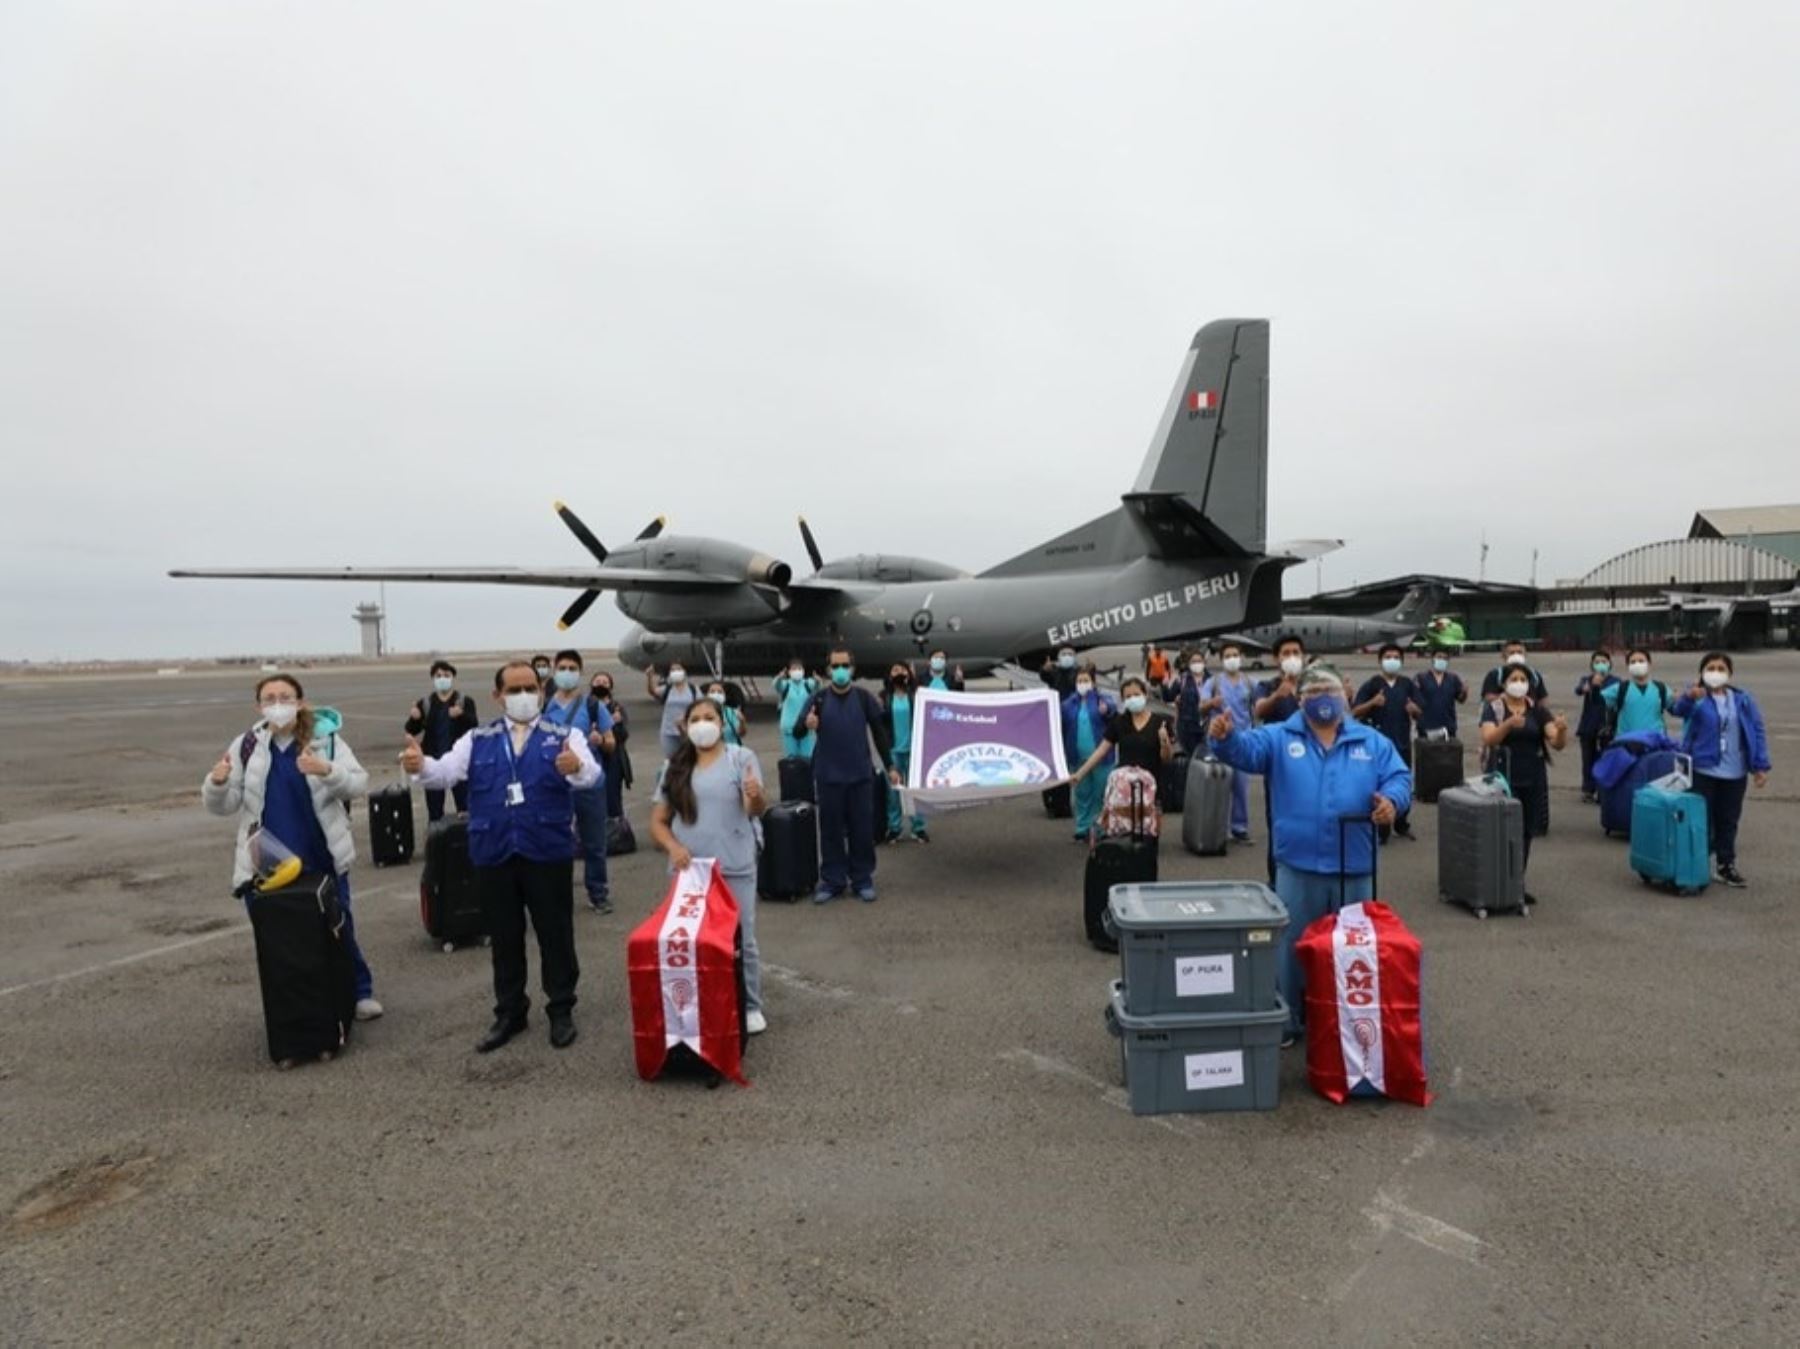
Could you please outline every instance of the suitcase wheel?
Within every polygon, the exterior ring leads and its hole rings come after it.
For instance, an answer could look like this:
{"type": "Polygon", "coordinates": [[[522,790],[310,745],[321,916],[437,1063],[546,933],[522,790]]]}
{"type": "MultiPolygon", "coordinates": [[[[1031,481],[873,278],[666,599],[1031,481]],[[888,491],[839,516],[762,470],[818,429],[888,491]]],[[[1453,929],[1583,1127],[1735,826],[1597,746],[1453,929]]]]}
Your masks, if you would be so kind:
{"type": "Polygon", "coordinates": [[[1485,920],[1489,915],[1489,911],[1484,907],[1478,907],[1472,910],[1476,919],[1485,920]]]}
{"type": "Polygon", "coordinates": [[[452,941],[445,941],[442,945],[442,949],[445,954],[452,953],[456,950],[456,944],[452,941]]]}

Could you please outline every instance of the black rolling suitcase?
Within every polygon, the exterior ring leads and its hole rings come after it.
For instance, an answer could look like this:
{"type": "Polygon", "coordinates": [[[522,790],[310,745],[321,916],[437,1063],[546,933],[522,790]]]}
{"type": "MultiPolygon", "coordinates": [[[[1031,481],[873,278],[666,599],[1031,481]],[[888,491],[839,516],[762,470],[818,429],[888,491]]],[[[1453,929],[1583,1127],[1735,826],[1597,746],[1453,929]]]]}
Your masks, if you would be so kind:
{"type": "Polygon", "coordinates": [[[1190,761],[1190,754],[1178,749],[1161,767],[1159,775],[1158,804],[1164,814],[1183,813],[1190,761]]]}
{"type": "Polygon", "coordinates": [[[781,802],[816,802],[811,759],[791,756],[782,758],[778,763],[778,777],[781,802]]]}
{"type": "Polygon", "coordinates": [[[428,935],[449,951],[459,944],[487,936],[487,927],[476,884],[474,869],[469,857],[467,821],[458,819],[441,822],[428,830],[420,893],[421,918],[428,935]]]}
{"type": "Polygon", "coordinates": [[[815,806],[806,802],[784,802],[768,809],[763,816],[763,850],[759,860],[757,889],[760,896],[768,900],[795,901],[810,897],[818,884],[818,838],[815,806]]]}
{"type": "Polygon", "coordinates": [[[355,968],[342,936],[343,915],[339,906],[335,878],[321,873],[306,873],[284,888],[266,893],[251,891],[246,900],[252,926],[270,1059],[281,1065],[333,1055],[346,1045],[355,1016],[355,968]]]}
{"type": "Polygon", "coordinates": [[[1464,758],[1462,743],[1455,739],[1421,739],[1415,742],[1413,751],[1414,799],[1421,802],[1435,803],[1443,790],[1461,785],[1464,779],[1464,758]]]}
{"type": "Polygon", "coordinates": [[[1067,782],[1042,792],[1043,806],[1050,819],[1070,819],[1073,815],[1072,788],[1067,782]]]}
{"type": "Polygon", "coordinates": [[[403,864],[410,861],[414,852],[415,842],[412,800],[409,785],[396,784],[371,793],[368,798],[368,809],[371,857],[377,867],[403,864]]]}
{"type": "MultiPolygon", "coordinates": [[[[1105,921],[1111,889],[1114,885],[1155,882],[1158,878],[1158,838],[1137,833],[1128,836],[1101,838],[1090,849],[1085,870],[1083,916],[1086,935],[1091,944],[1102,951],[1115,952],[1119,949],[1116,935],[1107,928],[1105,921]]],[[[1133,820],[1141,820],[1143,816],[1142,800],[1134,795],[1133,820]]]]}

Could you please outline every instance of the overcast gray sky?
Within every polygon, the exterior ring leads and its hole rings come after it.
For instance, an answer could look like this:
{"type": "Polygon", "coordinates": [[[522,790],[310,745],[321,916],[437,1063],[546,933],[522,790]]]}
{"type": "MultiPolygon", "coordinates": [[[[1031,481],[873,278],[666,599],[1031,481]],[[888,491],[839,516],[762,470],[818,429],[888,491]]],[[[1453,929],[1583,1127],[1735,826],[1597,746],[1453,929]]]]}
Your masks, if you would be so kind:
{"type": "MultiPolygon", "coordinates": [[[[1323,569],[1327,586],[1421,569],[1473,575],[1485,526],[1491,578],[1572,576],[1635,543],[1684,533],[1694,508],[1800,499],[1799,6],[1642,3],[1456,5],[699,3],[653,5],[11,1],[0,11],[0,658],[349,649],[358,587],[167,581],[170,565],[583,562],[549,505],[562,496],[609,542],[665,511],[676,531],[722,534],[804,562],[793,516],[807,512],[828,554],[903,550],[983,568],[1104,509],[1130,484],[1194,328],[1217,315],[1272,317],[1271,535],[1347,538],[1323,569]]],[[[404,647],[547,646],[568,597],[558,592],[389,587],[395,638],[404,647]]],[[[575,631],[598,646],[625,625],[608,603],[575,631]]]]}

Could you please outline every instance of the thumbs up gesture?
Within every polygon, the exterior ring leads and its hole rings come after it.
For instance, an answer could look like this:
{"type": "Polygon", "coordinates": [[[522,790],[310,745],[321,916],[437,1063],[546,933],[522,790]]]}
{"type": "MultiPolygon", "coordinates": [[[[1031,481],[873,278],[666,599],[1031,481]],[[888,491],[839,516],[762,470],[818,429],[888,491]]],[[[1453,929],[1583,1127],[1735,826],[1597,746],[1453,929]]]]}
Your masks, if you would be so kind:
{"type": "Polygon", "coordinates": [[[405,747],[400,756],[400,764],[405,772],[414,776],[422,771],[425,757],[421,746],[417,738],[410,734],[405,737],[405,747]]]}
{"type": "Polygon", "coordinates": [[[1231,711],[1227,710],[1220,713],[1211,720],[1208,729],[1209,738],[1215,740],[1222,740],[1230,736],[1235,728],[1235,721],[1231,711]]]}
{"type": "Polygon", "coordinates": [[[580,771],[582,766],[580,758],[566,742],[554,761],[557,771],[565,777],[577,775],[580,771]]]}
{"type": "Polygon", "coordinates": [[[1370,705],[1377,708],[1381,708],[1385,707],[1386,701],[1386,695],[1385,691],[1378,691],[1370,701],[1370,705]]]}
{"type": "Polygon", "coordinates": [[[296,761],[296,766],[303,774],[321,777],[328,776],[331,770],[330,763],[318,757],[308,749],[300,754],[296,761]]]}
{"type": "Polygon", "coordinates": [[[222,755],[211,771],[209,779],[214,785],[221,786],[226,784],[230,778],[231,766],[229,755],[222,755]]]}

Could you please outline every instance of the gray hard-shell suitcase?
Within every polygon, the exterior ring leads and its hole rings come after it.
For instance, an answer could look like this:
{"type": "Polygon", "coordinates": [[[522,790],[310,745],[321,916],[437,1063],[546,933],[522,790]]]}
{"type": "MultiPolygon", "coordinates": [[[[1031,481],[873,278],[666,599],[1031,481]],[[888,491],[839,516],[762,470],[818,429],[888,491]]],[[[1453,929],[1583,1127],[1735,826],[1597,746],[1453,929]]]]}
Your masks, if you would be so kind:
{"type": "Polygon", "coordinates": [[[1442,900],[1463,905],[1481,919],[1493,912],[1529,913],[1524,897],[1524,822],[1521,805],[1493,778],[1446,789],[1438,798],[1438,889],[1442,900]]]}
{"type": "Polygon", "coordinates": [[[1182,841],[1187,850],[1202,855],[1219,855],[1225,853],[1229,845],[1233,768],[1214,758],[1196,756],[1189,763],[1182,823],[1182,841]]]}

